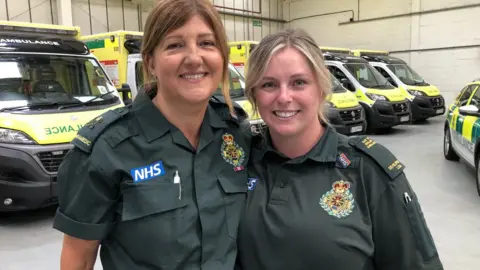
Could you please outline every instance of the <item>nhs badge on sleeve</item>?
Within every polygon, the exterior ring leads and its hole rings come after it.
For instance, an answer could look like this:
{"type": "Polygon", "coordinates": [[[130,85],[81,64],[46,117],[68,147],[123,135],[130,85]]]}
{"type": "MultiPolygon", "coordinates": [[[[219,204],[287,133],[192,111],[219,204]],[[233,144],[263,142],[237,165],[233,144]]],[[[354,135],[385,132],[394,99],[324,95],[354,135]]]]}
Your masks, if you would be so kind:
{"type": "Polygon", "coordinates": [[[152,179],[156,177],[161,176],[165,174],[165,170],[162,161],[157,162],[143,167],[131,169],[130,172],[134,182],[140,182],[152,179]]]}

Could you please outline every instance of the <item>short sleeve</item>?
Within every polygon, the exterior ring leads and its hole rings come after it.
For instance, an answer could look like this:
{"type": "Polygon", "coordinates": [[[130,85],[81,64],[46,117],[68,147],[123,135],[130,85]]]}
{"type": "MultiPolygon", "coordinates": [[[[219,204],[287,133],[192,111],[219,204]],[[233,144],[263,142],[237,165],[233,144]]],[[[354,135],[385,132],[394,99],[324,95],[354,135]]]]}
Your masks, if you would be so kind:
{"type": "MultiPolygon", "coordinates": [[[[426,222],[418,200],[417,196],[411,187],[404,173],[402,173],[388,184],[383,192],[375,203],[372,210],[372,214],[373,236],[375,244],[375,261],[376,269],[403,270],[443,270],[443,267],[432,236],[426,222]]],[[[382,172],[377,175],[381,176],[382,172]]]]}
{"type": "Polygon", "coordinates": [[[59,202],[59,206],[54,219],[53,228],[54,228],[68,235],[85,240],[102,240],[107,236],[114,222],[116,200],[117,202],[118,192],[114,181],[101,169],[99,165],[92,162],[92,157],[75,147],[69,152],[59,168],[57,176],[57,190],[59,202]]]}

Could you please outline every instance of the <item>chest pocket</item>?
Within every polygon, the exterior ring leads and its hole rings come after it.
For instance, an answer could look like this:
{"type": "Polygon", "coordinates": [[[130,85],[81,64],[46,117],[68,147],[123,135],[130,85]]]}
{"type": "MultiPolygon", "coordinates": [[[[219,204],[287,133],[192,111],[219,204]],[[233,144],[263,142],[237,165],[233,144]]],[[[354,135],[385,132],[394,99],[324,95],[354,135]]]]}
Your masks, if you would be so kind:
{"type": "Polygon", "coordinates": [[[235,174],[222,174],[220,173],[217,177],[223,191],[224,206],[227,224],[228,233],[231,238],[235,239],[237,238],[238,226],[245,206],[247,189],[248,188],[247,181],[247,175],[245,170],[240,172],[235,172],[235,174]]]}
{"type": "Polygon", "coordinates": [[[168,213],[169,219],[182,218],[181,214],[177,211],[172,211],[173,210],[185,207],[187,203],[186,199],[179,199],[178,184],[166,183],[163,185],[152,185],[138,186],[134,188],[130,188],[123,191],[123,198],[122,221],[129,221],[157,214],[166,214],[171,211],[172,213],[168,213]]]}

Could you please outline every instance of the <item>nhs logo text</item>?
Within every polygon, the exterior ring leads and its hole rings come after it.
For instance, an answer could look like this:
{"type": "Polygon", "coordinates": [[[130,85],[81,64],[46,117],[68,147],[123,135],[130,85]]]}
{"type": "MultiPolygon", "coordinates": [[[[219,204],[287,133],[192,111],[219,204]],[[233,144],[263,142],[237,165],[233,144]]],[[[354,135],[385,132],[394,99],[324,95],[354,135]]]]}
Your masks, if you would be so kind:
{"type": "Polygon", "coordinates": [[[159,161],[153,164],[143,167],[131,169],[130,173],[134,181],[135,182],[139,182],[152,179],[153,178],[164,175],[165,173],[165,169],[164,169],[162,161],[159,161]]]}

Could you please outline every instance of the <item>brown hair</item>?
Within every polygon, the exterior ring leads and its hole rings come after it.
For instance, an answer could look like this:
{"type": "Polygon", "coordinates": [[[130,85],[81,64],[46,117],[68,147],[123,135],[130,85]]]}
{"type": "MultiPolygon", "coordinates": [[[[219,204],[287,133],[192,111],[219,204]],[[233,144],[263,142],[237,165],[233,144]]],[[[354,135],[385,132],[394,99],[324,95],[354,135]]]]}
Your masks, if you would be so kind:
{"type": "MultiPolygon", "coordinates": [[[[319,47],[308,33],[300,29],[287,29],[285,30],[271,34],[262,39],[260,43],[253,50],[248,61],[248,65],[246,77],[246,88],[245,93],[253,107],[254,114],[258,111],[257,102],[254,94],[255,88],[260,82],[264,74],[273,55],[283,48],[294,48],[304,55],[308,61],[317,78],[320,94],[324,101],[331,93],[331,88],[330,73],[324,63],[323,55],[319,47]]],[[[328,124],[328,120],[324,113],[325,103],[321,102],[318,113],[320,120],[328,124]]]]}
{"type": "Polygon", "coordinates": [[[141,51],[143,63],[144,85],[145,91],[151,91],[156,85],[156,81],[149,72],[148,65],[149,58],[153,55],[154,51],[167,34],[181,27],[195,15],[201,16],[211,28],[217,41],[217,45],[223,57],[222,93],[229,108],[231,113],[233,113],[233,105],[230,97],[229,80],[229,71],[228,67],[229,59],[229,48],[227,42],[227,36],[220,16],[213,4],[208,0],[157,0],[155,5],[148,16],[145,25],[141,51]]]}

